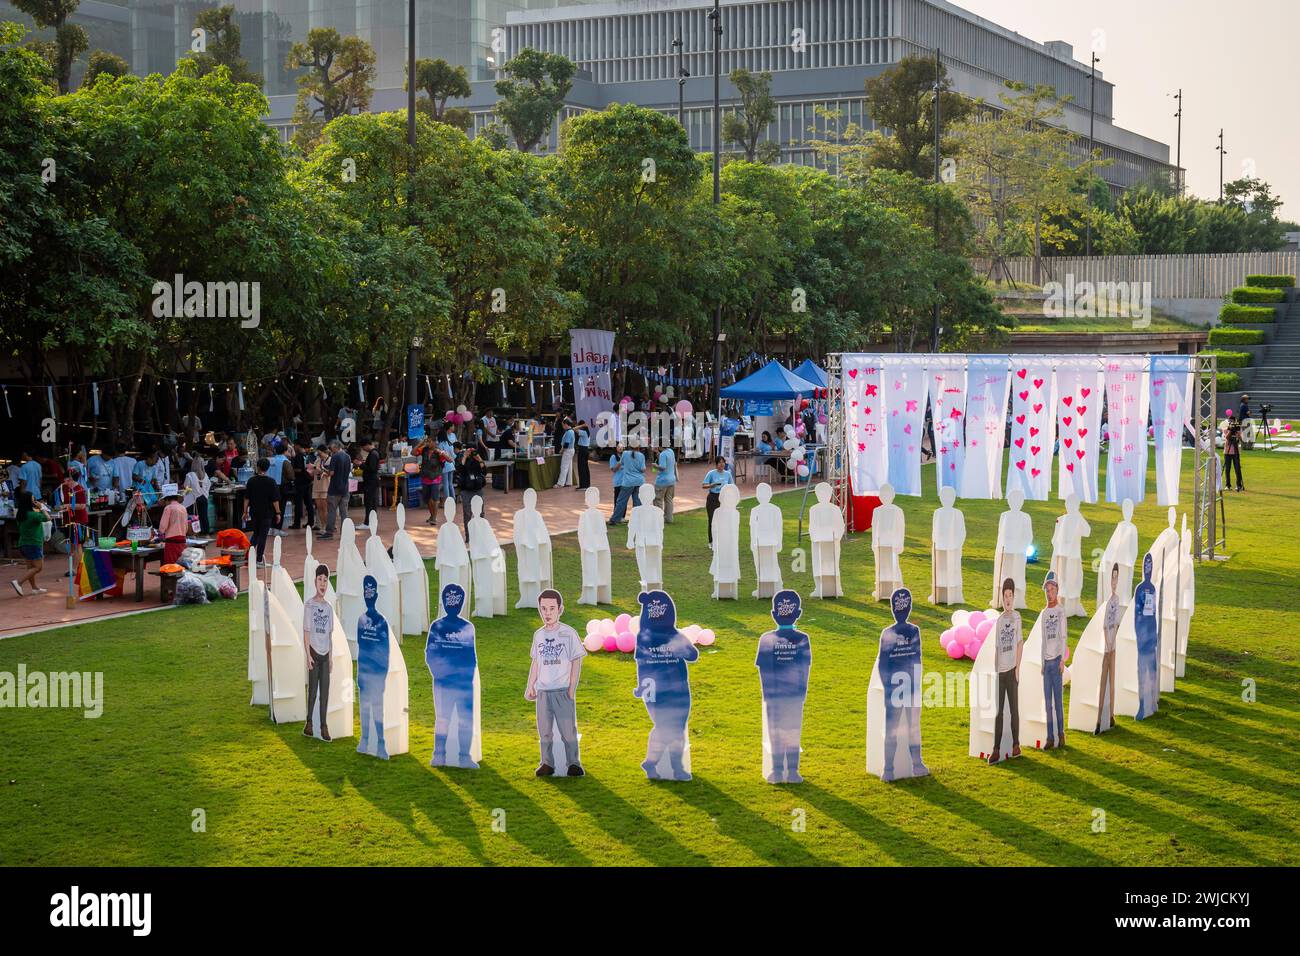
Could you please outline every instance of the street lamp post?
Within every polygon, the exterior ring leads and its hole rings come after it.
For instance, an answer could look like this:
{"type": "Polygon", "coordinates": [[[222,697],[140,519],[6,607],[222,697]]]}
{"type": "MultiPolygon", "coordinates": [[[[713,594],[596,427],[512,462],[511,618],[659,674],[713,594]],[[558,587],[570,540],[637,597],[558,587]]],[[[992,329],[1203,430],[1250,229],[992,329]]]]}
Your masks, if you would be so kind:
{"type": "MultiPolygon", "coordinates": [[[[1090,159],[1095,148],[1095,90],[1096,68],[1099,58],[1094,50],[1091,57],[1089,120],[1089,135],[1088,150],[1090,159]]],[[[1086,224],[1085,256],[1092,256],[1092,221],[1093,205],[1091,179],[1090,171],[1087,183],[1088,214],[1086,224]]]]}
{"type": "Polygon", "coordinates": [[[1219,203],[1222,204],[1224,197],[1224,159],[1226,152],[1224,145],[1224,132],[1221,127],[1218,137],[1218,143],[1217,150],[1219,154],[1219,203]]]}
{"type": "MultiPolygon", "coordinates": [[[[941,154],[941,114],[942,70],[940,49],[936,47],[935,52],[934,103],[934,170],[935,182],[934,237],[937,251],[940,245],[940,204],[939,185],[942,181],[941,154]]],[[[933,311],[932,352],[938,353],[940,346],[940,305],[936,295],[933,311]]]]}
{"type": "Polygon", "coordinates": [[[1178,109],[1174,115],[1177,119],[1176,160],[1176,173],[1177,193],[1180,198],[1183,194],[1183,172],[1181,164],[1181,131],[1183,112],[1183,92],[1181,88],[1174,95],[1178,105],[1178,109]]]}
{"type": "MultiPolygon", "coordinates": [[[[407,137],[409,157],[408,168],[408,189],[413,189],[413,182],[416,152],[416,120],[415,116],[416,94],[416,55],[415,0],[408,0],[407,67],[407,84],[408,88],[407,109],[407,137]]],[[[406,400],[408,407],[416,405],[418,401],[418,353],[416,339],[408,349],[406,368],[406,400]]],[[[414,216],[414,206],[408,202],[409,215],[414,216]]]]}
{"type": "Polygon", "coordinates": [[[684,99],[684,92],[685,80],[690,74],[684,67],[684,45],[680,36],[672,41],[672,47],[677,50],[678,116],[679,124],[685,128],[684,99]]]}
{"type": "MultiPolygon", "coordinates": [[[[713,146],[713,203],[716,210],[720,206],[720,152],[721,144],[720,121],[720,45],[722,30],[720,11],[720,0],[714,0],[713,8],[709,15],[713,31],[713,113],[712,124],[713,146]]],[[[712,357],[714,386],[712,393],[712,405],[714,416],[719,428],[721,424],[721,412],[722,320],[722,303],[720,297],[716,302],[713,320],[713,342],[712,357]]]]}

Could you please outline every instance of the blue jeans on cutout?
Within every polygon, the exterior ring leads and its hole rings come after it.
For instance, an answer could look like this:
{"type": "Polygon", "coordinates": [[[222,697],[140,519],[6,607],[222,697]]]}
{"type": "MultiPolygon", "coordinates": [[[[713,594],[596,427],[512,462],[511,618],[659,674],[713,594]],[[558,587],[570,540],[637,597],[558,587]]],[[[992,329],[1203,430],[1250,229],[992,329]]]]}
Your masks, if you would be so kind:
{"type": "Polygon", "coordinates": [[[1060,657],[1043,661],[1043,682],[1048,740],[1054,741],[1059,740],[1063,732],[1063,687],[1060,657]]]}

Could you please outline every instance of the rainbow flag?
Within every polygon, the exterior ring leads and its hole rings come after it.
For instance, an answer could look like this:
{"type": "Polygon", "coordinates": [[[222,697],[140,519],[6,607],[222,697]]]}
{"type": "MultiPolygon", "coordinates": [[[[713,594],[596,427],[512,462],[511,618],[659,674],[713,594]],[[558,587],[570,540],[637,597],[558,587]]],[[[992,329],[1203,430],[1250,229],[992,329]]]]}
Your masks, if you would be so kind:
{"type": "Polygon", "coordinates": [[[93,549],[83,549],[81,562],[77,569],[75,580],[78,600],[84,600],[113,588],[117,583],[110,552],[93,549]]]}

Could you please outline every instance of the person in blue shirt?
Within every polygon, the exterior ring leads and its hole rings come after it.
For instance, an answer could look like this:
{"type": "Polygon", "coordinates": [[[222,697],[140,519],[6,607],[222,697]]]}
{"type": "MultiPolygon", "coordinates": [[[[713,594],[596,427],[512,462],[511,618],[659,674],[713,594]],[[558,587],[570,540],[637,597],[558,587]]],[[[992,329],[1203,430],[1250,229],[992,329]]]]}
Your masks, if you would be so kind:
{"type": "Polygon", "coordinates": [[[576,473],[574,467],[574,462],[576,451],[576,432],[567,419],[563,421],[563,434],[560,442],[561,454],[560,471],[556,486],[563,487],[576,483],[576,473]]]}
{"type": "Polygon", "coordinates": [[[108,491],[111,487],[112,478],[108,467],[102,456],[98,454],[92,454],[87,458],[86,468],[90,490],[94,493],[102,493],[108,491]]]}
{"type": "Polygon", "coordinates": [[[154,486],[155,466],[158,457],[156,451],[151,451],[147,458],[135,462],[132,472],[133,487],[136,491],[140,492],[145,506],[152,506],[158,499],[158,489],[154,486]]]}
{"type": "Polygon", "coordinates": [[[699,652],[691,640],[677,629],[674,603],[666,592],[657,590],[640,593],[638,600],[642,605],[634,655],[637,668],[637,685],[633,695],[642,700],[653,723],[647,744],[647,755],[641,766],[649,779],[661,779],[659,765],[666,751],[673,780],[688,781],[692,778],[685,764],[687,726],[691,705],[688,664],[698,659],[699,652]]]}
{"type": "Polygon", "coordinates": [[[42,482],[42,470],[40,465],[29,452],[23,451],[20,455],[21,464],[18,469],[18,479],[20,483],[20,490],[30,492],[35,500],[39,502],[42,498],[41,486],[42,482]]]}
{"type": "Polygon", "coordinates": [[[715,459],[714,466],[704,477],[702,485],[708,492],[706,499],[706,522],[708,526],[708,541],[712,546],[712,517],[719,505],[719,494],[723,486],[735,483],[725,458],[719,455],[715,459]]]}
{"type": "Polygon", "coordinates": [[[576,459],[578,483],[578,490],[583,490],[590,486],[590,480],[589,461],[591,440],[589,426],[585,420],[580,420],[574,427],[576,446],[576,459]]]}
{"type": "Polygon", "coordinates": [[[457,457],[457,441],[455,433],[444,426],[440,432],[437,447],[442,454],[443,467],[442,482],[437,486],[439,501],[452,496],[454,476],[457,457]]]}
{"type": "Polygon", "coordinates": [[[462,616],[465,599],[465,590],[457,584],[449,584],[442,589],[441,599],[444,615],[431,623],[426,644],[425,659],[432,678],[435,713],[435,737],[431,766],[451,765],[475,770],[479,765],[471,757],[474,720],[474,679],[477,668],[476,637],[474,625],[462,616]],[[458,752],[448,761],[447,740],[454,720],[458,752]]]}
{"type": "Polygon", "coordinates": [[[799,773],[800,743],[804,707],[808,688],[811,659],[809,636],[793,627],[801,614],[801,599],[797,592],[783,588],[772,599],[771,617],[778,627],[761,635],[755,663],[759,671],[771,759],[771,770],[766,779],[771,783],[799,783],[804,781],[799,773]]]}
{"type": "Polygon", "coordinates": [[[357,683],[361,732],[357,752],[374,755],[385,760],[389,759],[384,740],[384,694],[389,661],[389,624],[377,608],[378,586],[375,578],[368,574],[363,579],[363,597],[366,609],[357,620],[357,683]]]}
{"type": "Polygon", "coordinates": [[[658,454],[656,465],[654,504],[663,510],[665,523],[673,523],[673,505],[677,480],[677,464],[674,451],[666,446],[658,454]]]}
{"type": "Polygon", "coordinates": [[[638,450],[624,448],[616,457],[610,459],[610,466],[614,471],[614,483],[616,490],[616,498],[614,510],[608,523],[611,527],[621,524],[624,518],[629,501],[635,492],[644,482],[645,456],[638,450]]]}

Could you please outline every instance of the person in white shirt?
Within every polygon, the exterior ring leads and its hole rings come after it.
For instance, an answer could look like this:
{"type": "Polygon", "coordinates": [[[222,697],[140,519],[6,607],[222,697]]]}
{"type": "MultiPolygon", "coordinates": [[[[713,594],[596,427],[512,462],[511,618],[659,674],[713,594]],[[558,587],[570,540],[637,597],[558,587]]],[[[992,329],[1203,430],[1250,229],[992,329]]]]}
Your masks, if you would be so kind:
{"type": "Polygon", "coordinates": [[[997,708],[994,726],[993,749],[988,759],[989,763],[996,764],[1001,760],[1000,746],[1003,736],[1004,707],[1009,707],[1013,747],[1009,756],[1020,756],[1019,731],[1019,670],[1023,646],[1021,615],[1015,609],[1016,582],[1011,578],[1006,578],[1001,589],[1003,611],[995,621],[992,637],[995,642],[997,682],[996,688],[997,708]]]}
{"type": "Polygon", "coordinates": [[[548,588],[540,593],[537,604],[543,626],[535,631],[531,648],[531,663],[525,698],[536,703],[536,714],[541,757],[535,776],[553,776],[557,768],[553,765],[554,733],[558,730],[565,752],[568,776],[582,776],[585,772],[580,764],[576,718],[576,692],[580,676],[582,660],[586,651],[575,630],[559,620],[563,610],[563,600],[558,591],[548,588]]]}
{"type": "Polygon", "coordinates": [[[1043,687],[1047,726],[1047,739],[1043,749],[1049,749],[1064,746],[1063,675],[1065,664],[1064,660],[1067,638],[1067,619],[1064,608],[1059,602],[1059,585],[1054,572],[1049,572],[1043,585],[1048,605],[1040,614],[1042,649],[1041,654],[1043,687]]]}
{"type": "Polygon", "coordinates": [[[1105,615],[1103,620],[1104,648],[1100,678],[1101,692],[1099,699],[1099,717],[1096,733],[1114,727],[1115,699],[1115,674],[1116,638],[1126,605],[1119,593],[1119,563],[1113,563],[1111,570],[1110,595],[1105,606],[1105,615]],[[1100,714],[1104,711],[1110,716],[1107,728],[1102,728],[1100,724],[1100,714]]]}

